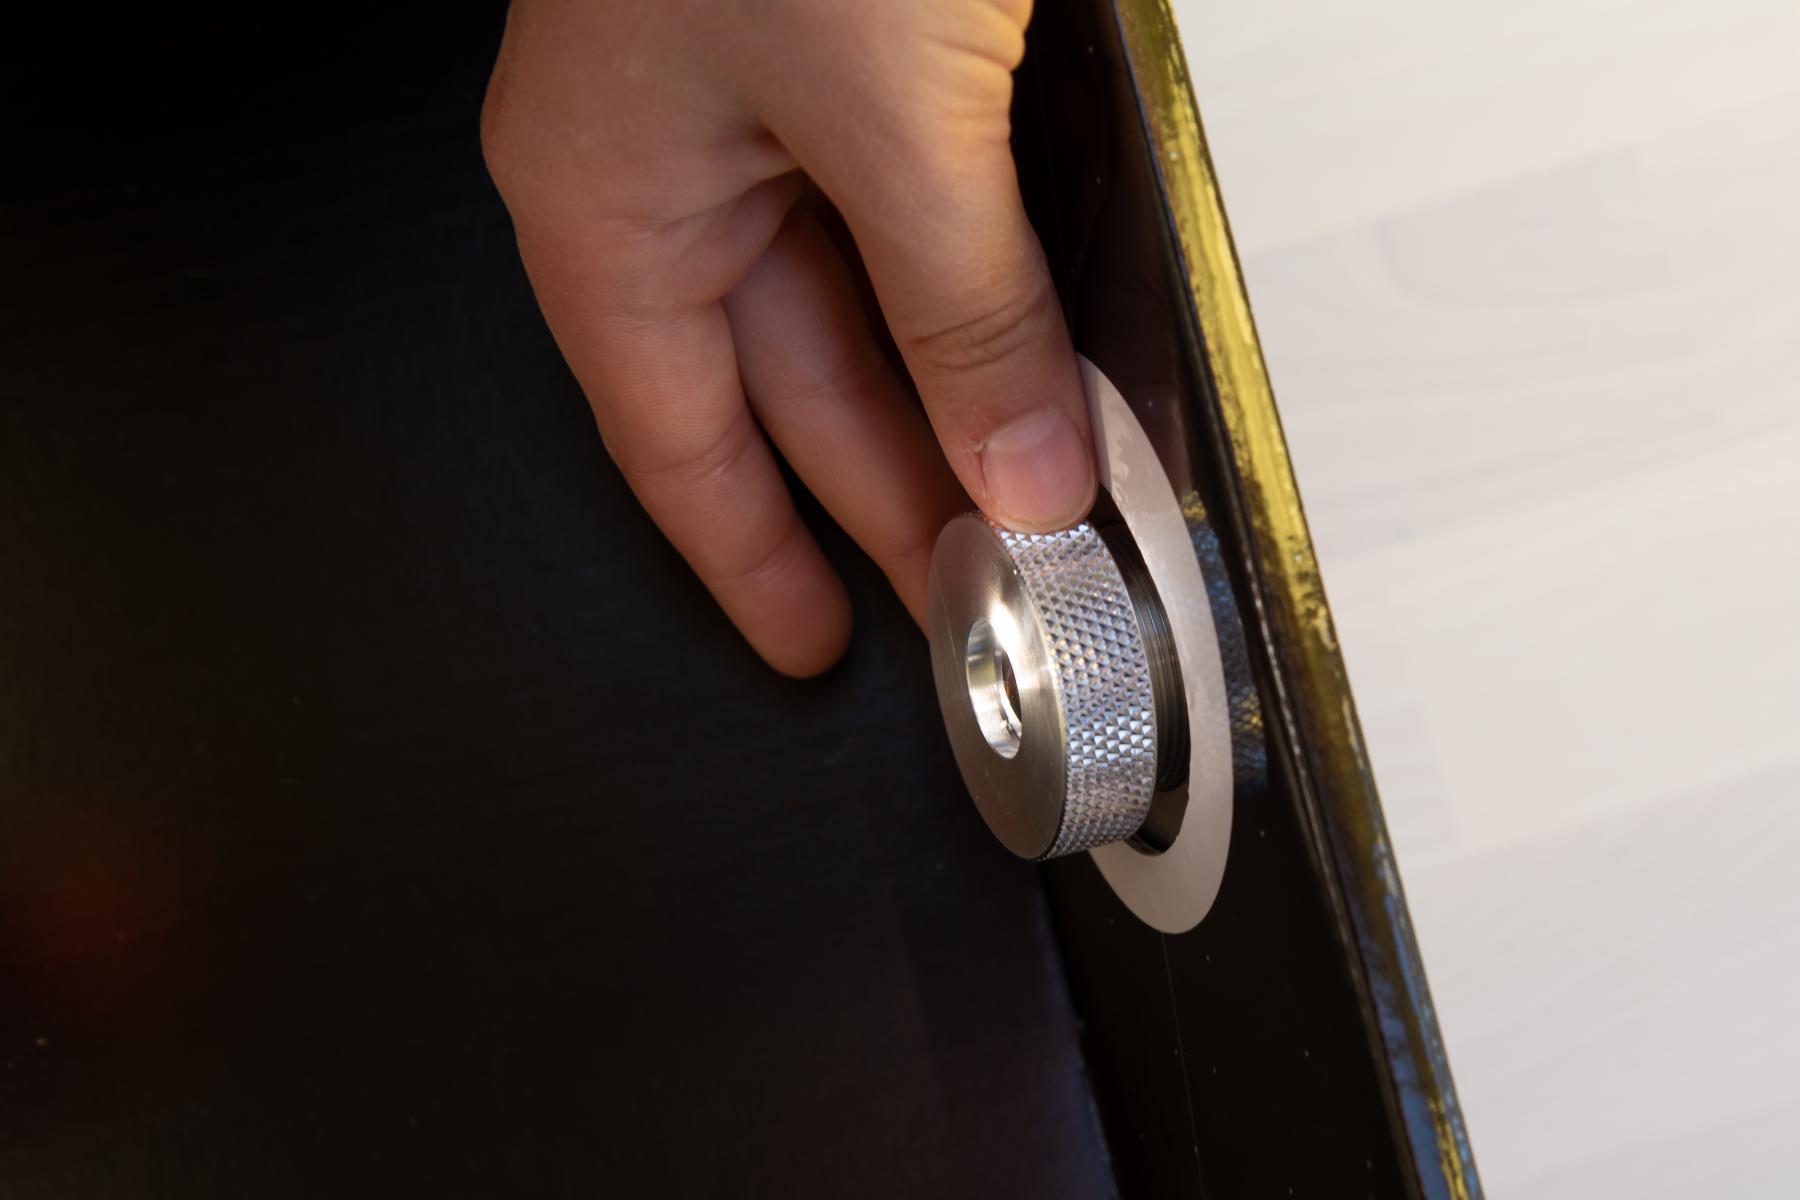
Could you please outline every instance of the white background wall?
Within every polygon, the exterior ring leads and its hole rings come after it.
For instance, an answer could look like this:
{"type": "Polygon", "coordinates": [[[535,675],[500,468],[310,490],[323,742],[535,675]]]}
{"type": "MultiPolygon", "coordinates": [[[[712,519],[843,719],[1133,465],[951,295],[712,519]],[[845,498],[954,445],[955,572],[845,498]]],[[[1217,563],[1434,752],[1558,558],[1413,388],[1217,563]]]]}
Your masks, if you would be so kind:
{"type": "Polygon", "coordinates": [[[1800,1134],[1800,5],[1774,0],[1481,0],[1176,0],[1181,26],[1484,1181],[1496,1198],[1790,1195],[1800,1134]]]}

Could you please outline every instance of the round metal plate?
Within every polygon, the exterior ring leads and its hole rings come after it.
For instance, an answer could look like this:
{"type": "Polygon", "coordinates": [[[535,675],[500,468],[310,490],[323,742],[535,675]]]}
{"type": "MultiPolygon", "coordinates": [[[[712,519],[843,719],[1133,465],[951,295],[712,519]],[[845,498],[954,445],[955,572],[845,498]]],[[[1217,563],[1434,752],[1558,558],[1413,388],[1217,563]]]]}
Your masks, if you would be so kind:
{"type": "Polygon", "coordinates": [[[941,534],[933,554],[932,571],[958,580],[954,588],[933,584],[930,590],[928,625],[945,724],[958,764],[988,826],[1007,849],[1024,858],[1039,859],[1055,844],[1065,797],[1068,744],[1064,717],[1052,679],[1048,639],[1014,564],[983,519],[959,516],[941,534]],[[1018,744],[1011,756],[998,752],[984,728],[975,704],[967,703],[968,633],[982,621],[1012,665],[1017,685],[1018,744]]]}
{"type": "Polygon", "coordinates": [[[1166,613],[1181,670],[1187,706],[1191,762],[1187,784],[1188,795],[1180,827],[1168,849],[1152,855],[1127,844],[1102,845],[1089,853],[1111,887],[1137,916],[1160,931],[1179,934],[1195,927],[1212,905],[1222,881],[1230,838],[1233,797],[1232,749],[1226,681],[1207,590],[1186,518],[1151,442],[1123,397],[1094,365],[1083,358],[1081,365],[1095,437],[1101,485],[1108,491],[1136,544],[1166,613]]]}

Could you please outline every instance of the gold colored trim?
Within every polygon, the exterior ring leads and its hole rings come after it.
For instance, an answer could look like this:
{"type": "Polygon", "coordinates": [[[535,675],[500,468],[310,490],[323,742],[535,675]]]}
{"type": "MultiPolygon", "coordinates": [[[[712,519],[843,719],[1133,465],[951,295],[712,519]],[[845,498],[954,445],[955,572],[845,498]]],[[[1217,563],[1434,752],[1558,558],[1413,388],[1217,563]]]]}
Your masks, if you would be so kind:
{"type": "MultiPolygon", "coordinates": [[[[1394,1081],[1402,1124],[1410,1128],[1421,1104],[1430,1118],[1432,1147],[1414,1146],[1422,1172],[1433,1156],[1442,1180],[1420,1180],[1427,1194],[1473,1200],[1480,1188],[1417,954],[1336,636],[1219,189],[1168,0],[1115,0],[1125,52],[1131,65],[1198,318],[1206,363],[1217,395],[1246,511],[1262,599],[1261,612],[1281,650],[1277,674],[1281,705],[1293,726],[1314,795],[1353,866],[1337,876],[1352,907],[1367,967],[1406,993],[1383,1004],[1371,994],[1372,1009],[1402,1009],[1403,1034],[1384,1021],[1388,1061],[1410,1060],[1414,1082],[1394,1081]]],[[[1394,988],[1363,980],[1370,992],[1392,993],[1394,988]]]]}

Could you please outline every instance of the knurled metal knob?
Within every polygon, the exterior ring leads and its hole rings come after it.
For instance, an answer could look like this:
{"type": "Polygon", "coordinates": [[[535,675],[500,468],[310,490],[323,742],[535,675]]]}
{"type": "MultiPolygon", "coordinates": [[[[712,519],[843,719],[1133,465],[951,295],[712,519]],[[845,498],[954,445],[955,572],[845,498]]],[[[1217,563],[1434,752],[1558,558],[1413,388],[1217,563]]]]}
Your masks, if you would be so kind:
{"type": "Polygon", "coordinates": [[[928,623],[934,673],[945,724],[963,777],[987,825],[1012,852],[1031,860],[1051,858],[1130,838],[1143,826],[1158,784],[1158,731],[1159,669],[1154,641],[1161,621],[1153,599],[1132,586],[1103,533],[1088,523],[1051,534],[1017,534],[972,513],[952,520],[939,537],[932,557],[928,623]]]}

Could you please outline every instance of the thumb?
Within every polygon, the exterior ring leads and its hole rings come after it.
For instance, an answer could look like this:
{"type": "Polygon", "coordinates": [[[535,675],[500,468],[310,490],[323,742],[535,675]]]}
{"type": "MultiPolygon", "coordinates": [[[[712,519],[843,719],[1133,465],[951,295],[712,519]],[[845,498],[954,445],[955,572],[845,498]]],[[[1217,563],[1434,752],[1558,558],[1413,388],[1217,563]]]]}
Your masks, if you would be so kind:
{"type": "Polygon", "coordinates": [[[913,379],[947,458],[965,488],[990,517],[1011,528],[1032,531],[1066,528],[1082,518],[1094,500],[1096,477],[1086,403],[1068,331],[1040,245],[1023,209],[1001,105],[997,126],[982,136],[901,138],[876,148],[881,168],[827,174],[822,184],[841,211],[860,251],[888,325],[913,379]]]}

